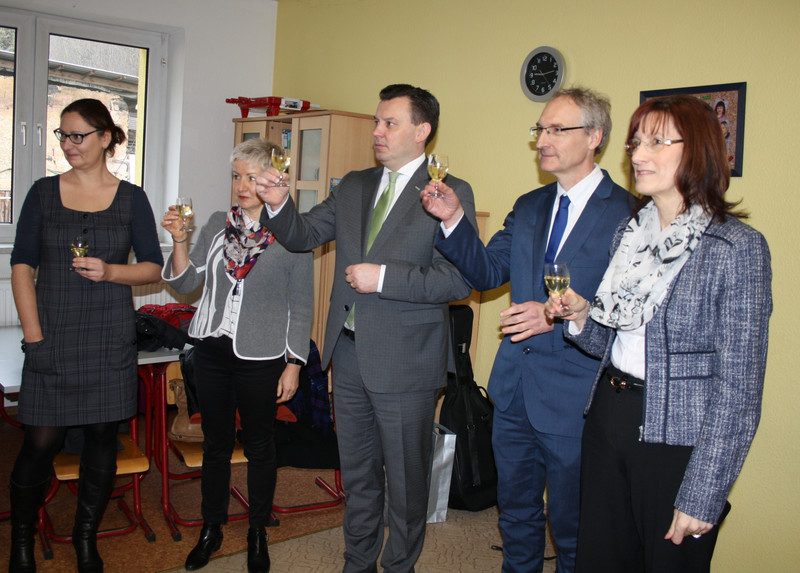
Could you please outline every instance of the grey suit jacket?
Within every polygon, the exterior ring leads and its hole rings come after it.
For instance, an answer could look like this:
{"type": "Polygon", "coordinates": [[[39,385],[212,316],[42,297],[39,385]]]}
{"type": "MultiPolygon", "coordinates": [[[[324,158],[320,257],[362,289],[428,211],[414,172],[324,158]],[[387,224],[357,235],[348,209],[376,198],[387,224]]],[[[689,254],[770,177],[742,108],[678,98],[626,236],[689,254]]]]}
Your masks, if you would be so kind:
{"type": "MultiPolygon", "coordinates": [[[[760,233],[736,219],[728,218],[724,223],[714,222],[708,227],[698,246],[670,287],[663,303],[646,327],[646,373],[644,417],[641,438],[645,442],[695,446],[674,506],[681,511],[705,522],[716,523],[731,488],[740,471],[759,422],[768,343],[768,323],[772,308],[770,254],[766,241],[760,233]]],[[[592,396],[604,369],[610,363],[610,353],[616,331],[589,320],[577,337],[564,333],[588,352],[602,357],[602,366],[594,382],[592,396]]],[[[624,223],[618,230],[612,245],[613,253],[621,240],[624,223]]]]}
{"type": "MultiPolygon", "coordinates": [[[[239,285],[242,301],[235,332],[234,351],[238,357],[246,359],[274,359],[291,353],[305,360],[309,352],[310,328],[313,315],[313,253],[290,253],[276,240],[260,254],[255,264],[239,285]]],[[[188,293],[203,285],[203,293],[189,330],[190,337],[201,338],[219,330],[226,300],[230,297],[237,283],[225,270],[219,239],[225,229],[227,212],[214,212],[202,228],[190,255],[190,265],[177,277],[171,277],[172,253],[168,258],[162,272],[163,279],[179,293],[188,293]]]]}
{"type": "MultiPolygon", "coordinates": [[[[448,302],[465,298],[471,292],[457,269],[435,249],[435,238],[440,231],[439,221],[424,210],[419,195],[429,180],[424,163],[411,178],[389,213],[368,254],[365,250],[371,216],[383,168],[377,167],[347,174],[326,199],[306,213],[299,214],[291,198],[277,215],[269,219],[265,209],[261,220],[289,250],[309,250],[332,240],[336,241],[335,271],[322,360],[323,369],[329,364],[338,337],[352,305],[356,303],[355,319],[356,347],[361,375],[367,387],[374,392],[403,392],[435,389],[445,385],[448,350],[448,302]],[[381,293],[358,294],[345,280],[345,267],[362,262],[387,265],[381,293]]],[[[458,195],[469,220],[475,225],[474,199],[470,184],[449,175],[446,181],[458,195]]]]}

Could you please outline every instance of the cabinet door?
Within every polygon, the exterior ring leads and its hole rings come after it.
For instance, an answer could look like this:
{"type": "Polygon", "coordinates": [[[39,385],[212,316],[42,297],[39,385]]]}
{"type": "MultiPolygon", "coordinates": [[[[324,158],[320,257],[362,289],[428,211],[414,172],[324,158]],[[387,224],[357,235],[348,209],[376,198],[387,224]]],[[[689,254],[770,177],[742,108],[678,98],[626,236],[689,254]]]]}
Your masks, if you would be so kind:
{"type": "Polygon", "coordinates": [[[291,174],[291,184],[294,194],[294,198],[300,212],[305,212],[325,198],[328,192],[327,179],[327,163],[330,134],[330,116],[297,118],[293,121],[292,128],[291,154],[295,166],[291,174]]]}
{"type": "Polygon", "coordinates": [[[265,138],[267,133],[267,120],[262,121],[248,122],[235,122],[235,137],[234,146],[244,141],[255,138],[265,138]]]}
{"type": "MultiPolygon", "coordinates": [[[[329,142],[330,136],[330,115],[314,117],[298,117],[293,120],[292,127],[291,153],[293,164],[290,175],[291,187],[297,207],[300,212],[306,212],[325,198],[328,194],[327,175],[329,142]]],[[[334,243],[330,242],[314,250],[314,294],[315,310],[312,325],[311,336],[321,350],[323,346],[326,320],[329,307],[329,296],[334,265],[334,243]]]]}

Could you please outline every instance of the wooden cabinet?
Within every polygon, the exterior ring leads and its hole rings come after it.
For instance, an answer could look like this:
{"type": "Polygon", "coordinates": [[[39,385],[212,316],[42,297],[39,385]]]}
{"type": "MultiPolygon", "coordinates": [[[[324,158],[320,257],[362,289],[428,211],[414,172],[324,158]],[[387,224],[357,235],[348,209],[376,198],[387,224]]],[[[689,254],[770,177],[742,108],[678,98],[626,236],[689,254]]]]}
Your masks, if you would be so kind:
{"type": "MultiPolygon", "coordinates": [[[[234,145],[251,138],[263,138],[289,149],[293,161],[289,171],[292,196],[300,212],[304,212],[323,200],[345,174],[354,170],[361,170],[377,165],[374,157],[372,132],[374,128],[374,116],[335,111],[313,111],[281,116],[238,118],[233,120],[235,126],[234,145]]],[[[315,308],[311,337],[322,351],[334,271],[335,241],[314,249],[314,298],[315,308]]],[[[470,305],[474,312],[474,318],[471,357],[474,364],[480,306],[480,294],[474,291],[469,298],[459,302],[470,305]]],[[[478,213],[478,223],[482,239],[488,213],[478,213]]]]}
{"type": "MultiPolygon", "coordinates": [[[[238,118],[233,120],[235,126],[234,145],[251,138],[261,137],[290,149],[292,164],[289,171],[292,197],[301,212],[305,212],[326,198],[330,191],[347,172],[376,166],[372,144],[373,116],[335,111],[314,111],[281,116],[238,118]]],[[[334,271],[335,241],[314,249],[314,297],[315,309],[311,335],[321,352],[324,340],[325,324],[329,308],[329,300],[334,271]]]]}

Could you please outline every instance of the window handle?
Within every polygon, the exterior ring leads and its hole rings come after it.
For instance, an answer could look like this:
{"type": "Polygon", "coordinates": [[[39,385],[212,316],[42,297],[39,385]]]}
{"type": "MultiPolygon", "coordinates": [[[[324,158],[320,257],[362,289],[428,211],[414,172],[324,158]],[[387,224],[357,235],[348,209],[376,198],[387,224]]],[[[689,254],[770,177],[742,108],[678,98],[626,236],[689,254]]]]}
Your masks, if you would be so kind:
{"type": "Polygon", "coordinates": [[[38,143],[39,147],[42,147],[43,143],[43,139],[42,137],[43,133],[42,128],[42,124],[38,123],[37,125],[37,129],[38,143]]]}
{"type": "Polygon", "coordinates": [[[21,122],[20,127],[21,132],[22,144],[23,147],[27,145],[27,122],[21,122]]]}

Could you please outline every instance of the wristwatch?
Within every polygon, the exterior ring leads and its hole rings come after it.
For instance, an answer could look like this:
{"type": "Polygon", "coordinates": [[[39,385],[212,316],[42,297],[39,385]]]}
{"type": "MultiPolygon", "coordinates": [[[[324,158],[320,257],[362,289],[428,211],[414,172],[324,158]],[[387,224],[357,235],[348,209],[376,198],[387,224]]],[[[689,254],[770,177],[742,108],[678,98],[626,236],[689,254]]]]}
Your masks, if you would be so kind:
{"type": "Polygon", "coordinates": [[[304,362],[297,358],[293,357],[288,357],[286,360],[287,364],[293,364],[301,366],[304,366],[304,362]]]}

